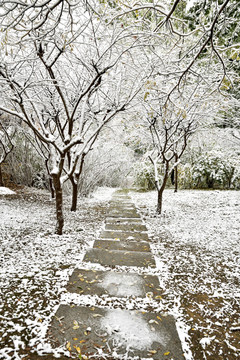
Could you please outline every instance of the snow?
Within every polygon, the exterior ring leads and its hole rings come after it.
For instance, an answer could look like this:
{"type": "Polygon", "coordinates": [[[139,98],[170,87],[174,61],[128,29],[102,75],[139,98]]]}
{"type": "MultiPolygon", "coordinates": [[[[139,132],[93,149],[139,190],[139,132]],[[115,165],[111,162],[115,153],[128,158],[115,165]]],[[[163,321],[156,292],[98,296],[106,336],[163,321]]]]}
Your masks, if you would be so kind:
{"type": "Polygon", "coordinates": [[[156,214],[157,195],[155,191],[145,193],[131,192],[131,196],[142,215],[152,240],[151,248],[158,262],[163,263],[161,273],[159,277],[161,286],[164,290],[163,298],[167,309],[176,319],[178,329],[186,359],[208,358],[209,354],[220,357],[222,352],[227,355],[230,350],[233,359],[238,359],[239,353],[239,344],[237,339],[231,331],[231,324],[239,322],[240,302],[239,282],[240,274],[240,245],[239,241],[240,227],[240,191],[218,191],[182,190],[175,194],[170,188],[164,191],[163,212],[160,216],[156,214]],[[202,353],[192,352],[193,347],[197,348],[202,338],[202,353]],[[214,337],[214,341],[208,342],[207,340],[214,337]],[[198,335],[194,336],[196,330],[198,335]]]}
{"type": "Polygon", "coordinates": [[[127,312],[123,310],[117,309],[112,310],[108,310],[106,315],[101,319],[101,323],[102,329],[107,331],[111,338],[115,339],[117,347],[123,344],[129,349],[134,349],[143,350],[150,349],[154,341],[159,342],[163,346],[165,346],[169,339],[167,333],[165,333],[163,329],[160,334],[152,331],[151,330],[149,325],[143,317],[141,313],[136,314],[136,312],[127,312]]]}
{"type": "Polygon", "coordinates": [[[117,188],[101,187],[100,187],[96,189],[96,190],[92,195],[93,201],[97,200],[102,201],[110,201],[113,193],[117,190],[117,188]]]}
{"type": "Polygon", "coordinates": [[[0,195],[10,195],[17,194],[15,192],[6,187],[0,187],[0,195]]]}
{"type": "Polygon", "coordinates": [[[134,293],[134,296],[143,296],[145,295],[143,287],[144,283],[143,279],[139,276],[136,274],[128,274],[112,272],[106,274],[102,282],[97,285],[107,290],[110,295],[115,296],[132,296],[134,293]]]}
{"type": "MultiPolygon", "coordinates": [[[[106,288],[111,287],[111,296],[98,297],[68,293],[65,286],[74,269],[82,266],[82,260],[87,247],[91,247],[104,225],[105,211],[114,189],[100,188],[89,198],[79,199],[79,210],[75,213],[69,212],[69,199],[65,196],[65,227],[63,236],[54,235],[55,217],[55,204],[49,200],[49,193],[32,189],[25,189],[13,197],[0,196],[1,269],[0,274],[0,338],[5,346],[0,351],[0,358],[14,360],[20,359],[28,347],[38,351],[39,355],[48,352],[59,356],[65,352],[63,348],[52,349],[46,338],[47,330],[59,304],[98,306],[109,310],[107,320],[113,329],[118,326],[119,332],[113,335],[119,344],[130,339],[130,347],[139,346],[146,341],[154,341],[148,334],[148,325],[141,318],[137,319],[133,315],[126,320],[124,310],[147,310],[150,306],[152,311],[174,315],[176,324],[186,360],[190,360],[212,356],[220,357],[221,351],[225,354],[230,353],[231,359],[239,359],[239,347],[235,338],[237,331],[232,331],[233,326],[239,323],[239,298],[240,251],[239,236],[240,210],[240,191],[180,191],[175,194],[172,189],[164,191],[163,215],[156,215],[156,192],[141,193],[132,191],[130,195],[138,208],[147,227],[151,242],[151,248],[156,260],[156,268],[118,267],[114,269],[96,264],[84,263],[84,269],[111,270],[111,275],[107,275],[100,285],[106,288]],[[142,298],[141,290],[136,281],[138,274],[150,274],[158,276],[163,293],[161,301],[155,301],[150,295],[142,298]],[[133,286],[135,298],[118,298],[119,293],[126,296],[133,286]],[[120,284],[120,276],[130,285],[123,289],[120,284]],[[118,307],[119,311],[115,317],[110,310],[118,307]],[[135,333],[140,327],[141,333],[135,333]]],[[[164,333],[160,341],[164,342],[164,333]]]]}

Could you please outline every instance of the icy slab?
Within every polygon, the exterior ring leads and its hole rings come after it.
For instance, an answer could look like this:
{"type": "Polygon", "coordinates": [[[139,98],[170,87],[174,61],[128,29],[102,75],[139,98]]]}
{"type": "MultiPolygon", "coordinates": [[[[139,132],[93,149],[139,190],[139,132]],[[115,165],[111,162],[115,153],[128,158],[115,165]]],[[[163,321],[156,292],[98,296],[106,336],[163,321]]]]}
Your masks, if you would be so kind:
{"type": "Polygon", "coordinates": [[[114,266],[119,265],[127,266],[148,267],[156,267],[155,261],[153,255],[150,253],[146,252],[128,251],[110,250],[93,248],[88,250],[84,256],[83,261],[95,263],[98,263],[102,265],[114,266]]]}
{"type": "Polygon", "coordinates": [[[97,296],[107,295],[117,297],[146,297],[146,294],[151,293],[152,298],[156,300],[161,299],[163,291],[160,287],[158,277],[150,275],[143,275],[132,273],[101,271],[96,271],[80,269],[75,269],[69,280],[67,287],[67,290],[72,293],[88,295],[99,295],[97,296]]]}
{"type": "Polygon", "coordinates": [[[141,240],[148,241],[148,234],[146,233],[137,232],[117,231],[111,231],[107,230],[102,232],[101,231],[100,237],[103,239],[110,239],[129,240],[141,240]]]}
{"type": "Polygon", "coordinates": [[[104,249],[111,250],[121,250],[130,251],[147,252],[151,252],[151,250],[148,242],[144,241],[124,240],[121,241],[117,240],[95,240],[93,247],[94,248],[104,249]]]}
{"type": "Polygon", "coordinates": [[[156,313],[148,313],[140,311],[129,311],[118,309],[109,309],[95,308],[61,305],[57,311],[56,315],[53,320],[50,332],[55,343],[67,346],[75,353],[80,346],[82,355],[91,356],[110,354],[114,354],[117,356],[126,356],[125,359],[133,357],[141,359],[146,358],[158,359],[168,358],[181,360],[184,359],[181,344],[176,330],[174,318],[170,316],[164,317],[160,314],[156,313]]]}
{"type": "Polygon", "coordinates": [[[13,191],[6,187],[0,187],[0,195],[13,195],[17,193],[13,191]]]}

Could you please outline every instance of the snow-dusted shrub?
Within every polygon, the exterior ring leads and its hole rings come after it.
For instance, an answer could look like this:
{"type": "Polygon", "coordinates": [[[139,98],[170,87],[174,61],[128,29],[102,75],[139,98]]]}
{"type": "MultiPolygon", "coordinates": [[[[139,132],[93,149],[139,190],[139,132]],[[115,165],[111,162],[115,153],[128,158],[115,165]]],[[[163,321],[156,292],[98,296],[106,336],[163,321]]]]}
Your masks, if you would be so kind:
{"type": "Polygon", "coordinates": [[[178,182],[179,188],[185,189],[189,189],[193,188],[193,180],[192,171],[192,167],[190,163],[185,163],[187,164],[179,164],[178,167],[178,182]]]}
{"type": "Polygon", "coordinates": [[[119,144],[114,144],[109,142],[104,144],[101,143],[89,153],[85,158],[83,169],[79,182],[79,193],[85,196],[94,191],[96,187],[100,186],[117,187],[126,187],[131,186],[131,175],[133,160],[133,153],[126,146],[119,144]]]}
{"type": "Polygon", "coordinates": [[[192,176],[193,186],[199,188],[212,188],[216,187],[227,188],[235,188],[239,187],[240,183],[240,160],[239,156],[232,153],[226,153],[218,149],[214,149],[197,157],[192,168],[192,176]]]}
{"type": "Polygon", "coordinates": [[[11,153],[8,156],[6,163],[7,167],[7,171],[11,178],[13,182],[23,185],[29,186],[33,186],[39,188],[48,188],[48,177],[46,172],[45,165],[42,159],[39,155],[36,150],[23,134],[20,133],[15,136],[15,146],[11,153]]]}
{"type": "Polygon", "coordinates": [[[140,161],[136,163],[134,169],[134,185],[141,188],[145,190],[154,189],[154,173],[151,164],[147,163],[143,161],[140,161]]]}
{"type": "Polygon", "coordinates": [[[135,170],[134,168],[135,176],[135,180],[134,184],[139,187],[145,190],[151,190],[155,189],[155,185],[154,170],[153,165],[148,161],[140,161],[135,164],[135,170]]]}

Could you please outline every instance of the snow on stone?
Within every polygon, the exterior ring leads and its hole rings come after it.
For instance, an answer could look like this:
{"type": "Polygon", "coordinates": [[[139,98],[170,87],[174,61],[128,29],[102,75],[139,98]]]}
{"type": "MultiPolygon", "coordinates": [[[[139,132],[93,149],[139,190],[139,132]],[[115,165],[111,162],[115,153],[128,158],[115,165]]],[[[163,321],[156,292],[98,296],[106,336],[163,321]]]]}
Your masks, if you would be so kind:
{"type": "Polygon", "coordinates": [[[104,277],[103,281],[97,285],[107,290],[110,295],[115,296],[145,296],[145,293],[143,288],[144,282],[142,278],[136,274],[130,274],[111,272],[112,273],[107,273],[104,277]]]}
{"type": "Polygon", "coordinates": [[[154,341],[161,343],[165,347],[169,339],[168,335],[162,328],[161,333],[158,332],[156,333],[151,330],[148,324],[143,318],[142,313],[137,313],[133,311],[126,311],[118,309],[113,310],[108,310],[106,315],[101,320],[101,325],[102,329],[107,331],[110,336],[115,340],[118,346],[120,346],[123,344],[129,349],[136,349],[141,350],[150,349],[154,341]]]}
{"type": "Polygon", "coordinates": [[[0,187],[0,195],[10,195],[17,194],[15,192],[6,187],[0,187]]]}

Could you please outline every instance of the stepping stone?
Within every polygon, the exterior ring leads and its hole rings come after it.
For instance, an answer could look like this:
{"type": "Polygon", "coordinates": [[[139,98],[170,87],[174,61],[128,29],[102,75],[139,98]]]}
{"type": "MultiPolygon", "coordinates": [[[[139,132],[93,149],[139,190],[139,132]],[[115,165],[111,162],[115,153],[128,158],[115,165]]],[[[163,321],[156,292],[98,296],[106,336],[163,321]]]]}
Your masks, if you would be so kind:
{"type": "Polygon", "coordinates": [[[114,212],[123,212],[121,211],[127,212],[125,211],[129,212],[136,211],[136,208],[131,206],[132,207],[128,206],[110,206],[107,210],[108,213],[111,212],[109,213],[114,212]]]}
{"type": "Polygon", "coordinates": [[[141,224],[124,224],[118,223],[116,224],[112,223],[108,223],[105,225],[105,229],[107,230],[118,231],[122,231],[143,232],[145,231],[146,233],[147,229],[146,226],[141,224]]]}
{"type": "Polygon", "coordinates": [[[140,218],[140,216],[136,211],[124,210],[119,210],[121,211],[116,210],[112,210],[108,212],[107,216],[112,217],[119,218],[117,217],[122,218],[140,218]]]}
{"type": "Polygon", "coordinates": [[[142,252],[151,252],[151,250],[148,242],[144,241],[137,241],[131,240],[127,241],[127,240],[122,241],[116,240],[95,240],[93,247],[94,248],[104,249],[111,250],[135,251],[142,252]]]}
{"type": "Polygon", "coordinates": [[[100,235],[101,238],[104,239],[109,239],[128,240],[143,240],[147,241],[149,240],[148,235],[147,233],[139,232],[134,232],[108,231],[102,231],[100,235]]]}
{"type": "Polygon", "coordinates": [[[161,299],[161,295],[163,291],[160,287],[158,277],[156,276],[135,274],[133,273],[102,271],[96,271],[80,269],[75,269],[70,278],[67,286],[67,290],[72,293],[88,295],[95,295],[99,296],[106,295],[117,297],[146,297],[147,292],[153,299],[157,300],[161,299]]]}
{"type": "Polygon", "coordinates": [[[105,220],[106,224],[142,224],[142,222],[141,218],[116,218],[107,216],[105,220]]]}
{"type": "Polygon", "coordinates": [[[152,268],[156,266],[154,258],[152,254],[147,252],[128,251],[110,250],[91,248],[86,253],[83,260],[87,262],[98,263],[102,265],[116,266],[117,265],[128,266],[147,267],[151,266],[152,268]]]}
{"type": "Polygon", "coordinates": [[[176,328],[174,319],[171,315],[165,317],[157,313],[147,313],[143,311],[130,311],[118,309],[105,309],[93,307],[91,308],[87,307],[60,305],[52,322],[49,332],[54,343],[66,347],[74,353],[79,353],[92,358],[96,358],[102,354],[106,354],[111,355],[115,353],[117,357],[145,359],[149,358],[158,360],[161,359],[169,359],[184,360],[183,352],[176,328]]]}

